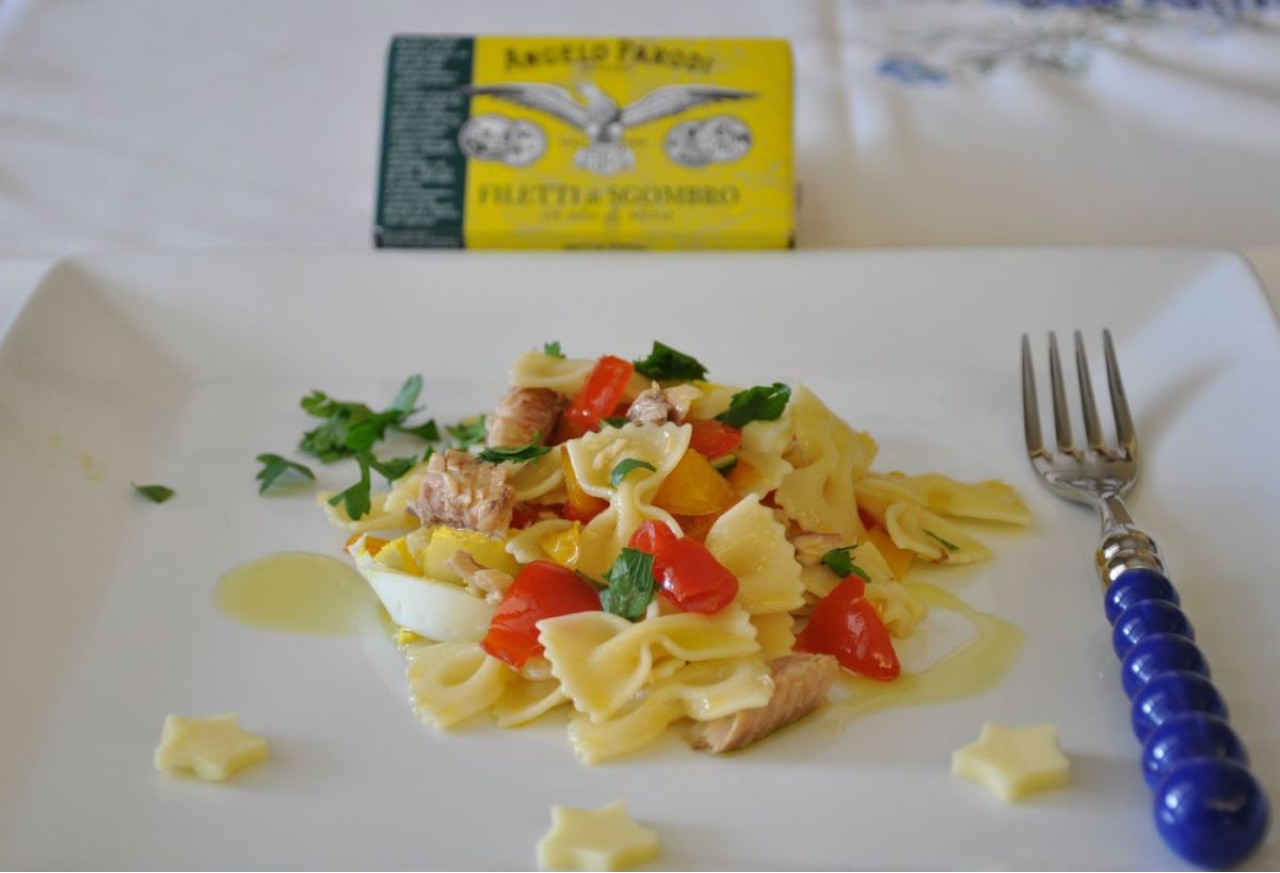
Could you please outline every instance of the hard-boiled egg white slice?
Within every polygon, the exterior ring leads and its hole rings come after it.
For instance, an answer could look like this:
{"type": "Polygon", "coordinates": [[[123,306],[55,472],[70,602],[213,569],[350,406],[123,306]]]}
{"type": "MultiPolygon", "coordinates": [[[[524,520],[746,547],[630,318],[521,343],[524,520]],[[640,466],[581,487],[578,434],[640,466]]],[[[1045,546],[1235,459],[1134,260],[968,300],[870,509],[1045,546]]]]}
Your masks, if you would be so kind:
{"type": "Polygon", "coordinates": [[[469,593],[460,585],[419,576],[388,568],[377,563],[363,548],[363,541],[357,541],[350,549],[358,570],[370,585],[393,621],[398,625],[433,641],[480,641],[487,632],[496,608],[484,600],[469,593]]]}

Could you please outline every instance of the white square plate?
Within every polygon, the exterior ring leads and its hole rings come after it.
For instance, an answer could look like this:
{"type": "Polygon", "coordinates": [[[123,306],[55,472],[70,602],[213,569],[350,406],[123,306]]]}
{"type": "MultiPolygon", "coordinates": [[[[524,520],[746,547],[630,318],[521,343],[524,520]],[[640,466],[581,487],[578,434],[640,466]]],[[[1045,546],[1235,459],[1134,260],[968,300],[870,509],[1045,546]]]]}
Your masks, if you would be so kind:
{"type": "MultiPolygon", "coordinates": [[[[1243,261],[1227,253],[1176,249],[696,255],[253,254],[112,256],[62,263],[45,279],[0,346],[0,737],[0,864],[7,867],[505,868],[530,866],[553,803],[592,807],[620,798],[662,835],[661,864],[679,868],[801,867],[1163,868],[1179,864],[1156,837],[1092,566],[1097,524],[1083,509],[1053,499],[1033,477],[1023,454],[1017,372],[1019,335],[1084,329],[1100,369],[1099,329],[1113,329],[1144,452],[1144,478],[1130,504],[1158,540],[1263,784],[1280,786],[1279,599],[1272,546],[1280,529],[1280,343],[1272,310],[1243,261]],[[1027,498],[1037,520],[1026,532],[981,528],[995,561],[930,576],[971,603],[1020,624],[1028,642],[1006,679],[989,694],[951,704],[881,712],[843,727],[818,717],[743,754],[718,760],[689,751],[676,737],[645,754],[591,769],[576,763],[558,720],[509,733],[482,724],[441,737],[421,727],[406,704],[397,657],[385,639],[326,640],[254,630],[223,618],[210,599],[218,575],[241,562],[283,549],[336,553],[342,541],[306,496],[257,496],[255,454],[291,451],[307,422],[296,401],[311,388],[381,402],[412,372],[425,375],[424,401],[442,423],[489,407],[505,388],[507,363],[521,350],[558,338],[570,354],[641,356],[655,337],[696,355],[724,382],[805,381],[845,419],[880,440],[879,468],[1009,480],[1027,498]],[[974,738],[983,720],[1056,724],[1073,764],[1072,787],[1010,807],[948,773],[950,751],[974,738]],[[162,776],[150,766],[162,719],[168,711],[199,716],[232,711],[272,741],[273,760],[220,787],[162,776]],[[129,482],[171,484],[178,496],[160,507],[135,498],[129,482]]],[[[322,486],[342,485],[350,468],[320,469],[322,486]]],[[[1280,862],[1273,844],[1253,862],[1263,868],[1280,862]]]]}

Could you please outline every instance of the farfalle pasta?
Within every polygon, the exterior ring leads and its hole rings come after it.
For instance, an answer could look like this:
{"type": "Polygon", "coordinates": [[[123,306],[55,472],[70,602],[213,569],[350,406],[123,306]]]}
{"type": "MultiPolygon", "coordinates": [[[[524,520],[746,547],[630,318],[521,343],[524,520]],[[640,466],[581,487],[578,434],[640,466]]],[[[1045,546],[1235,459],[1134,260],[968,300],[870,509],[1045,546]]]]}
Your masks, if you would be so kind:
{"type": "Polygon", "coordinates": [[[484,716],[507,728],[528,725],[552,711],[569,712],[569,741],[582,762],[597,763],[642,749],[678,722],[701,722],[718,753],[752,741],[792,718],[822,703],[837,660],[844,670],[892,682],[897,661],[888,640],[909,637],[929,621],[928,607],[901,578],[917,563],[954,564],[984,560],[992,554],[957,519],[1027,523],[1028,512],[1011,488],[999,482],[960,483],[941,474],[874,473],[877,442],[841,419],[803,384],[779,382],[744,388],[710,381],[699,361],[660,342],[645,359],[561,357],[557,345],[517,356],[507,392],[489,415],[448,430],[456,443],[407,468],[355,518],[330,494],[322,502],[333,523],[352,534],[348,549],[397,625],[413,705],[425,722],[444,730],[484,716]],[[855,640],[833,638],[856,625],[881,629],[877,667],[851,659],[855,640]]]}

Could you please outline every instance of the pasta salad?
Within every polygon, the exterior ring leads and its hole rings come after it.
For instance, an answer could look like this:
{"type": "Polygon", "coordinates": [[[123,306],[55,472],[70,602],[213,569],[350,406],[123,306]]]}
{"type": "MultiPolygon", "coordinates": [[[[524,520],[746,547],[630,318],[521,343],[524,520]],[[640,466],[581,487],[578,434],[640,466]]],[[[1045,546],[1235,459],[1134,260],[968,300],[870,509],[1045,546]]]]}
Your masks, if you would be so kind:
{"type": "Polygon", "coordinates": [[[356,517],[333,495],[320,500],[333,522],[350,533],[348,551],[398,627],[413,705],[426,722],[443,729],[487,713],[503,728],[523,725],[556,708],[570,710],[569,739],[580,760],[591,764],[638,750],[657,739],[675,722],[690,722],[693,746],[718,754],[746,746],[819,707],[840,670],[892,683],[901,673],[893,642],[913,635],[929,611],[901,580],[915,562],[962,564],[986,560],[992,553],[955,522],[963,518],[1025,524],[1030,514],[1015,492],[1002,482],[961,483],[938,474],[873,473],[877,442],[838,417],[810,390],[799,383],[736,387],[711,381],[697,359],[657,342],[644,360],[564,358],[556,344],[520,355],[511,367],[510,388],[490,413],[450,429],[455,447],[433,453],[403,472],[356,517]]]}

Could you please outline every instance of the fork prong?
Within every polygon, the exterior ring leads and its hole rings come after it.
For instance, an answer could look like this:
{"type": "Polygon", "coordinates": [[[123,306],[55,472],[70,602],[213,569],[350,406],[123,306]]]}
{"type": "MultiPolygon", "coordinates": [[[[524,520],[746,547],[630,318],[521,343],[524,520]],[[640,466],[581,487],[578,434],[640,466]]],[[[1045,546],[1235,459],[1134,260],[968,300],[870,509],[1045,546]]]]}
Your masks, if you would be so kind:
{"type": "Polygon", "coordinates": [[[1050,361],[1050,376],[1056,437],[1059,451],[1070,454],[1073,450],[1073,438],[1063,379],[1058,345],[1055,332],[1050,332],[1049,339],[1050,361]]]}
{"type": "Polygon", "coordinates": [[[1029,337],[1025,333],[1022,338],[1022,395],[1024,415],[1024,424],[1026,444],[1029,454],[1036,455],[1043,452],[1043,444],[1032,357],[1029,337]]]}
{"type": "Polygon", "coordinates": [[[1131,458],[1136,454],[1137,448],[1136,436],[1115,353],[1112,337],[1109,329],[1104,329],[1103,333],[1105,357],[1108,383],[1119,443],[1126,455],[1131,458]]]}
{"type": "Polygon", "coordinates": [[[1100,452],[1104,447],[1104,442],[1094,397],[1084,342],[1080,330],[1075,330],[1074,337],[1076,364],[1087,443],[1091,451],[1100,452]]]}

